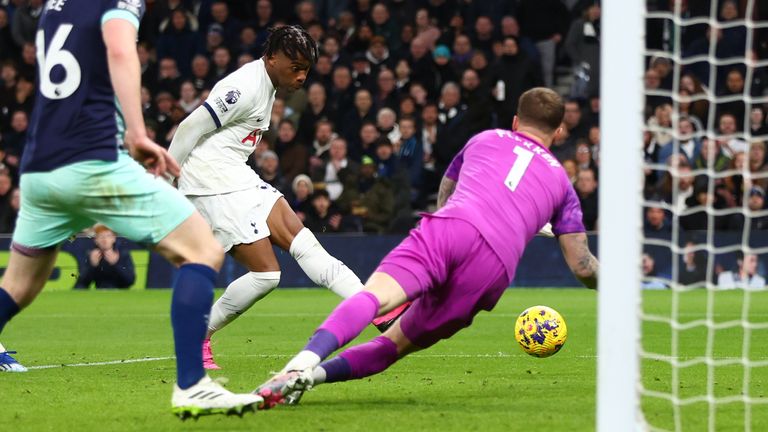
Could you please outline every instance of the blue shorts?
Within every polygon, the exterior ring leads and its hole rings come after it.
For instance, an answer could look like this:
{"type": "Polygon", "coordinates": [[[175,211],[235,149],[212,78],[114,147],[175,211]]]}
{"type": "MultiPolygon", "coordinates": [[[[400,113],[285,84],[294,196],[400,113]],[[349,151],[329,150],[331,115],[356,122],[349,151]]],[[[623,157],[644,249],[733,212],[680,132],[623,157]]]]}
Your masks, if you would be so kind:
{"type": "Polygon", "coordinates": [[[406,337],[417,346],[426,348],[470,325],[475,315],[481,310],[492,310],[509,284],[509,278],[504,264],[474,226],[460,219],[425,217],[417,228],[412,231],[406,239],[385,257],[376,271],[386,273],[395,279],[405,291],[412,304],[400,319],[400,325],[406,337]]]}
{"type": "Polygon", "coordinates": [[[157,244],[194,212],[194,207],[185,197],[165,181],[150,174],[137,162],[122,151],[116,162],[110,162],[93,160],[74,163],[49,172],[24,173],[21,177],[21,206],[13,236],[13,242],[21,246],[38,249],[56,246],[75,234],[96,223],[102,223],[117,233],[134,241],[150,244],[157,244]]]}

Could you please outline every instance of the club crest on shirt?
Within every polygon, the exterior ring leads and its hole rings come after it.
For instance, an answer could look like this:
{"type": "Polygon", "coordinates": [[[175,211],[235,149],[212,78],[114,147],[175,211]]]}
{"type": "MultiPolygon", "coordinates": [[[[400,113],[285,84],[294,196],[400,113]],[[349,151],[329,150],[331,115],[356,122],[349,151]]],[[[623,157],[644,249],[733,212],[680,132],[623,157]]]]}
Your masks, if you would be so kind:
{"type": "Polygon", "coordinates": [[[225,96],[225,100],[228,104],[232,105],[236,103],[240,97],[241,93],[239,90],[230,90],[225,96]]]}

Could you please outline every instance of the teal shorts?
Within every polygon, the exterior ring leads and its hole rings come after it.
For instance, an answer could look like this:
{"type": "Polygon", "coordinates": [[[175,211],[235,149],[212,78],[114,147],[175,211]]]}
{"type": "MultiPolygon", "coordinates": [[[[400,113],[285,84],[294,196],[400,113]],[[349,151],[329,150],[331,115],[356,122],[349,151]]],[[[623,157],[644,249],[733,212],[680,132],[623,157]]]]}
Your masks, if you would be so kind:
{"type": "Polygon", "coordinates": [[[146,172],[144,168],[124,152],[120,152],[117,162],[85,161],[65,166],[50,172],[36,173],[26,173],[21,176],[21,206],[12,242],[22,246],[41,249],[59,245],[71,236],[96,223],[102,223],[117,233],[134,241],[149,244],[157,244],[191,215],[194,211],[193,205],[180,193],[165,181],[146,172]]]}

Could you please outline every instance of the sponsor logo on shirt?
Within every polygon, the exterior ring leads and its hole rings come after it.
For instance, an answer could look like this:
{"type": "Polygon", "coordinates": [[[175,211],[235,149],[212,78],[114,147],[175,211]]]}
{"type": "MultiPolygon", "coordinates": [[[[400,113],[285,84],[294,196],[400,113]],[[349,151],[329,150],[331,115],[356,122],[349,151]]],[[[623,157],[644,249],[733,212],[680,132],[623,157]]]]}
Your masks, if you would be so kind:
{"type": "Polygon", "coordinates": [[[233,105],[237,102],[241,94],[242,93],[238,90],[230,90],[225,96],[225,100],[228,104],[233,105]]]}
{"type": "Polygon", "coordinates": [[[120,0],[117,4],[117,8],[125,10],[137,16],[140,16],[140,13],[142,4],[141,0],[120,0]]]}
{"type": "Polygon", "coordinates": [[[217,97],[214,102],[218,109],[222,114],[227,112],[228,110],[227,104],[221,99],[223,98],[217,97]]]}

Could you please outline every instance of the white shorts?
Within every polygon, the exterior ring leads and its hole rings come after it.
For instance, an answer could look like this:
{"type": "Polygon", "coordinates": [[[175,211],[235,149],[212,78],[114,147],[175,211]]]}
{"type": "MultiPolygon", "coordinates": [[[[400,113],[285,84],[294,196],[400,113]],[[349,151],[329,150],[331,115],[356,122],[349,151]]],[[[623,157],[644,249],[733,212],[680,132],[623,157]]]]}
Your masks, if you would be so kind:
{"type": "Polygon", "coordinates": [[[257,187],[225,194],[202,196],[188,196],[188,198],[206,220],[211,227],[215,237],[227,252],[234,246],[241,244],[249,244],[269,236],[270,232],[267,223],[267,219],[274,205],[283,194],[270,185],[263,182],[257,187]]]}

